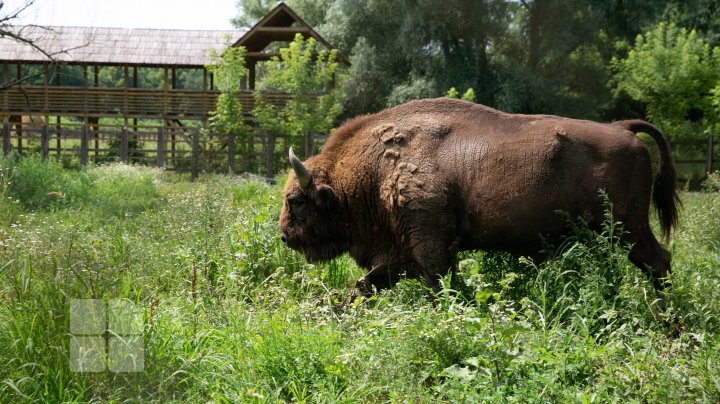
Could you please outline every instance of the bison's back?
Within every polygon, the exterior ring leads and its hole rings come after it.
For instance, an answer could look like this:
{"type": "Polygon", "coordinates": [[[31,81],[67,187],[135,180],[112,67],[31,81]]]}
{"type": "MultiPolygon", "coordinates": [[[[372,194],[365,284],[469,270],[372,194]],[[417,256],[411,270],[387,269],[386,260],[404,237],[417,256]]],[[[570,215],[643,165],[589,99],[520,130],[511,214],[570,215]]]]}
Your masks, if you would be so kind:
{"type": "Polygon", "coordinates": [[[645,145],[632,133],[610,125],[545,116],[506,116],[504,125],[494,125],[492,129],[484,130],[482,126],[460,125],[438,151],[442,176],[449,179],[449,191],[458,197],[458,222],[467,248],[533,249],[540,240],[539,235],[552,238],[562,233],[566,224],[558,211],[564,211],[572,217],[581,217],[595,225],[603,218],[603,205],[599,190],[604,190],[613,202],[616,216],[623,220],[627,211],[647,216],[651,183],[651,174],[649,158],[645,145]]]}

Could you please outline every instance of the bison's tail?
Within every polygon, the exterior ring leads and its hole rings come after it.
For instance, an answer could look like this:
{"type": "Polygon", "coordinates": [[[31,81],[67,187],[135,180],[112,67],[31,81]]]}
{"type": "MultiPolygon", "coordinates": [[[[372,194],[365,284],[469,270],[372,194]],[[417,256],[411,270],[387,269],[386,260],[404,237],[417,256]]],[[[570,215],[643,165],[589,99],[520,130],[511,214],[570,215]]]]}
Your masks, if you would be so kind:
{"type": "Polygon", "coordinates": [[[659,151],[659,163],[653,188],[653,201],[659,218],[664,240],[668,242],[672,229],[677,225],[678,215],[678,208],[681,204],[677,191],[676,180],[677,175],[674,163],[672,157],[669,143],[658,128],[647,122],[642,120],[627,120],[618,122],[616,124],[634,133],[642,132],[651,136],[657,144],[659,151]]]}

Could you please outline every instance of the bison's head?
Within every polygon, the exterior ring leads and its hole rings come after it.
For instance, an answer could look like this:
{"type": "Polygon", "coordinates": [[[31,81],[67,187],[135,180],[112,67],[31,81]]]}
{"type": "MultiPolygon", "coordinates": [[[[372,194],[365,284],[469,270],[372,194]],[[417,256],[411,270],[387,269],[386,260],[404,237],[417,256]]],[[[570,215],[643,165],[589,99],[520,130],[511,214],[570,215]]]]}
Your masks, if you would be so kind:
{"type": "Polygon", "coordinates": [[[282,242],[287,246],[303,253],[308,262],[326,261],[341,254],[349,249],[350,239],[349,225],[342,210],[338,196],[325,177],[319,174],[319,167],[315,176],[312,172],[313,168],[307,169],[294,154],[291,149],[289,153],[290,160],[293,170],[286,183],[284,201],[281,212],[279,225],[282,242]]]}

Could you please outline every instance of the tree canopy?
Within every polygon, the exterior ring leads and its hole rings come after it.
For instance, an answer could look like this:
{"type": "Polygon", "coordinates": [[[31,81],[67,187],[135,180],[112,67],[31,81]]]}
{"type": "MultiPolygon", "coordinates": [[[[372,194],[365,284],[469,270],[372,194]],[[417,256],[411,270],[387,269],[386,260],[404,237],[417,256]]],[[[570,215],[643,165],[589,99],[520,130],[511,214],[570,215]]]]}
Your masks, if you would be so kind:
{"type": "Polygon", "coordinates": [[[342,112],[340,87],[332,84],[338,81],[337,73],[336,50],[329,51],[319,48],[314,38],[305,39],[298,33],[289,45],[279,50],[280,57],[274,57],[266,67],[266,73],[255,96],[256,105],[253,111],[260,128],[289,138],[297,150],[303,150],[303,156],[310,156],[314,150],[312,141],[314,134],[326,134],[333,128],[335,118],[342,112]],[[281,108],[263,100],[263,91],[277,91],[289,95],[289,101],[281,108]]]}
{"type": "Polygon", "coordinates": [[[706,132],[716,121],[717,116],[713,102],[716,98],[711,91],[720,84],[720,48],[711,46],[703,40],[696,30],[688,30],[672,24],[661,23],[655,29],[637,37],[635,44],[625,59],[613,59],[613,65],[616,70],[617,90],[625,93],[632,98],[643,103],[647,108],[647,116],[659,125],[672,137],[699,140],[706,137],[706,132]]]}
{"type": "MultiPolygon", "coordinates": [[[[343,89],[346,97],[344,108],[346,116],[372,112],[415,98],[443,96],[452,86],[461,94],[473,87],[477,102],[512,112],[559,114],[574,117],[606,120],[642,116],[652,108],[646,100],[614,89],[623,80],[613,60],[623,60],[632,50],[637,36],[651,32],[661,23],[683,28],[711,46],[717,44],[720,9],[716,0],[669,1],[649,0],[580,0],[572,2],[553,0],[286,0],[287,4],[352,61],[343,89]]],[[[234,22],[239,26],[250,26],[278,3],[274,0],[238,0],[239,15],[234,22]]]]}

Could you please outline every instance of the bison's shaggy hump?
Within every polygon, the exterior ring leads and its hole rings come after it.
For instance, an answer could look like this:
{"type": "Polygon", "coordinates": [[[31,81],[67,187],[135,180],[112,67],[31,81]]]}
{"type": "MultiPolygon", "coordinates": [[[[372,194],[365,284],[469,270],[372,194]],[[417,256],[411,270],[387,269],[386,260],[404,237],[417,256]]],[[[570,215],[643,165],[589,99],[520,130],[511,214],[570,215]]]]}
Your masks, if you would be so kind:
{"type": "Polygon", "coordinates": [[[651,232],[648,219],[651,192],[664,230],[668,233],[676,222],[678,201],[675,186],[675,170],[665,138],[648,122],[634,121],[606,124],[549,116],[508,114],[480,105],[457,100],[435,99],[415,101],[374,114],[349,120],[333,133],[320,154],[302,163],[293,163],[303,180],[292,173],[288,179],[280,222],[281,237],[287,245],[303,252],[308,259],[326,259],[346,251],[369,272],[358,286],[379,288],[390,287],[403,276],[421,277],[432,288],[439,289],[438,277],[454,268],[457,249],[499,249],[530,253],[536,252],[541,237],[553,239],[563,234],[565,223],[556,211],[589,218],[592,226],[598,226],[604,207],[598,191],[604,190],[613,202],[615,219],[624,223],[623,242],[633,245],[629,259],[648,273],[659,291],[670,268],[670,257],[651,232]],[[633,132],[649,132],[659,147],[661,160],[654,185],[648,150],[633,132]]]}

